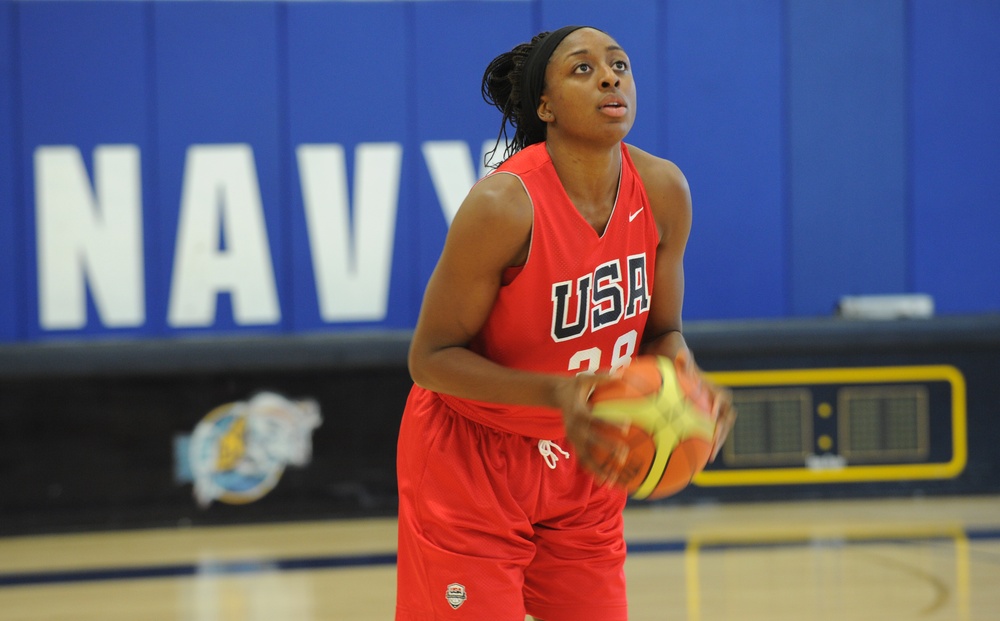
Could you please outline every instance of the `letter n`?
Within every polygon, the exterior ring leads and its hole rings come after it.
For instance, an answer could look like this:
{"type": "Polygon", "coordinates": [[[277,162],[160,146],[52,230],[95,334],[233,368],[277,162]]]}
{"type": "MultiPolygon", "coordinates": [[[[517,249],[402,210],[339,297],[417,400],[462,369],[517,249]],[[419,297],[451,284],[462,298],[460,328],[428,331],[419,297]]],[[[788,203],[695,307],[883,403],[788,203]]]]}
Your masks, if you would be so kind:
{"type": "Polygon", "coordinates": [[[34,152],[39,321],[44,330],[80,329],[87,324],[87,295],[88,288],[102,324],[108,327],[135,327],[145,323],[145,294],[142,225],[140,154],[135,145],[101,145],[94,150],[94,184],[92,188],[80,151],[75,146],[41,146],[34,152]]]}

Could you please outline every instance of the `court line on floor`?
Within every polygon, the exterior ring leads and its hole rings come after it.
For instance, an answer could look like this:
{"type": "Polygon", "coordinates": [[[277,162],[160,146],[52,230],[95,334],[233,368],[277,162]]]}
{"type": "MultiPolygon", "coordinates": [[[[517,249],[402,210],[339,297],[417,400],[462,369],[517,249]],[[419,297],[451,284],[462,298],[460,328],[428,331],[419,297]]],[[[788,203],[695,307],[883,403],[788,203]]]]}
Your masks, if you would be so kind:
{"type": "MultiPolygon", "coordinates": [[[[285,571],[314,570],[359,567],[373,567],[395,565],[396,553],[377,554],[342,555],[259,560],[216,561],[200,563],[64,570],[54,570],[0,574],[0,588],[40,585],[183,577],[205,577],[285,571]]],[[[945,539],[935,535],[934,537],[914,537],[882,538],[867,540],[828,538],[766,542],[747,542],[716,543],[701,546],[701,551],[744,549],[767,547],[803,547],[819,545],[831,545],[912,542],[916,540],[945,539]]],[[[685,552],[690,544],[686,539],[628,543],[629,554],[677,554],[685,552]]],[[[1000,540],[1000,529],[965,530],[967,538],[971,541],[1000,540]]]]}
{"type": "Polygon", "coordinates": [[[348,555],[262,560],[215,561],[202,563],[49,571],[0,574],[0,587],[140,579],[197,576],[201,577],[259,573],[279,571],[313,570],[334,568],[369,567],[396,564],[396,553],[348,555]]]}

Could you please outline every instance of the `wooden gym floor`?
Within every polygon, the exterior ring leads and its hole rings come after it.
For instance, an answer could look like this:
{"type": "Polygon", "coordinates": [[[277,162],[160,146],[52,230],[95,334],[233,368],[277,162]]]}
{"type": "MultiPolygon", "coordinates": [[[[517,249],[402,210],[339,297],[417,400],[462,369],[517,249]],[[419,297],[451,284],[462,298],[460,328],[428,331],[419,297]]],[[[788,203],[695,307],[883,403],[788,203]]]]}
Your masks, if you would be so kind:
{"type": "MultiPolygon", "coordinates": [[[[632,621],[674,620],[695,621],[896,621],[993,621],[1000,618],[1000,496],[633,507],[626,512],[632,621]]],[[[387,621],[393,617],[395,522],[389,518],[364,520],[0,538],[0,621],[38,621],[245,621],[387,621]]]]}

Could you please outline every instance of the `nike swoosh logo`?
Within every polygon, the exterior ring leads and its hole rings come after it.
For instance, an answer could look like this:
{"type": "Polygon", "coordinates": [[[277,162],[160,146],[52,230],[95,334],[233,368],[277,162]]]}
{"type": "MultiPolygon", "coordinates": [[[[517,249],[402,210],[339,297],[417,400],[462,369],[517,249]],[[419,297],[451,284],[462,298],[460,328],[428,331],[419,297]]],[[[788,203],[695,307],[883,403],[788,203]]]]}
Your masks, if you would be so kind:
{"type": "Polygon", "coordinates": [[[631,222],[642,212],[643,208],[644,207],[640,207],[639,209],[629,215],[629,222],[631,222]]]}

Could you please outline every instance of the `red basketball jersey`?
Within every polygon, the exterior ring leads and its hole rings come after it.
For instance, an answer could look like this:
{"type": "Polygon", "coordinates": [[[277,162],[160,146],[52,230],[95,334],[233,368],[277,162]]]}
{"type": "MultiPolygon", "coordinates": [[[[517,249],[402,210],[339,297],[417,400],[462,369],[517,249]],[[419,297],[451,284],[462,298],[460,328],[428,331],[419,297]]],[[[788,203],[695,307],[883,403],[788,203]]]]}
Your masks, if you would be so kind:
{"type": "MultiPolygon", "coordinates": [[[[469,348],[498,363],[513,368],[568,375],[584,371],[605,371],[622,366],[637,354],[651,301],[656,249],[659,237],[647,195],[625,145],[621,144],[622,168],[617,198],[604,233],[599,235],[572,204],[559,179],[544,143],[534,144],[513,155],[492,174],[512,174],[520,179],[532,202],[534,219],[527,262],[501,287],[492,312],[469,348]]],[[[553,408],[493,404],[440,395],[451,407],[469,418],[498,429],[537,438],[557,438],[565,436],[561,413],[553,408]]]]}

